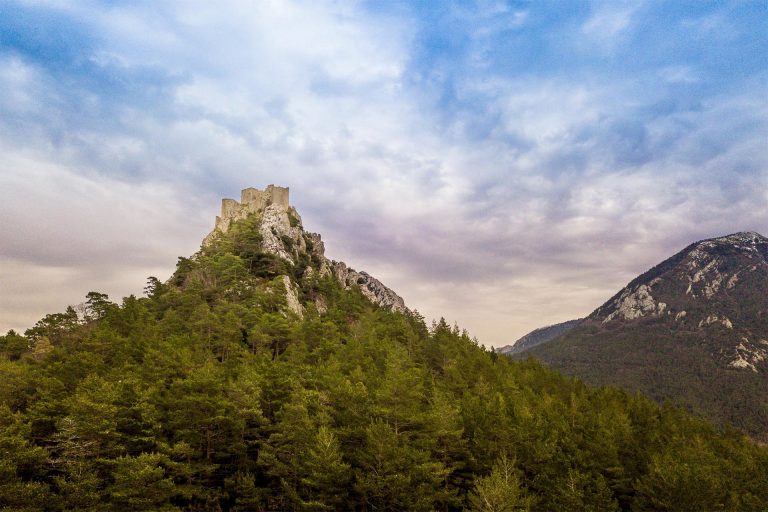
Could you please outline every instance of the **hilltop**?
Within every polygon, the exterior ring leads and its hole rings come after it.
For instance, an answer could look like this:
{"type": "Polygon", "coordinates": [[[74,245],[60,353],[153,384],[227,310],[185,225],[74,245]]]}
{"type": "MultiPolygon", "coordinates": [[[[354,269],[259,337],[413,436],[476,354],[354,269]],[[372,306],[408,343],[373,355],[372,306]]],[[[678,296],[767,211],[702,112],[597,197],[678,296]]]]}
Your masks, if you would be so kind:
{"type": "MultiPolygon", "coordinates": [[[[301,316],[304,308],[299,302],[295,282],[310,281],[332,276],[346,289],[356,286],[373,303],[398,311],[407,311],[403,299],[379,281],[365,272],[358,272],[341,262],[330,260],[325,256],[325,246],[319,234],[305,232],[301,217],[296,209],[289,204],[289,188],[270,185],[263,191],[253,188],[242,189],[240,202],[226,198],[222,200],[221,215],[216,217],[215,228],[203,241],[203,253],[211,250],[222,243],[231,227],[235,226],[234,242],[231,247],[225,243],[225,250],[237,253],[258,251],[290,266],[294,270],[281,274],[286,289],[288,303],[293,312],[301,316]],[[242,238],[250,238],[251,247],[244,248],[242,238]],[[249,221],[248,225],[237,225],[238,221],[249,221]]],[[[315,296],[314,306],[322,312],[325,307],[322,296],[315,296]]]]}

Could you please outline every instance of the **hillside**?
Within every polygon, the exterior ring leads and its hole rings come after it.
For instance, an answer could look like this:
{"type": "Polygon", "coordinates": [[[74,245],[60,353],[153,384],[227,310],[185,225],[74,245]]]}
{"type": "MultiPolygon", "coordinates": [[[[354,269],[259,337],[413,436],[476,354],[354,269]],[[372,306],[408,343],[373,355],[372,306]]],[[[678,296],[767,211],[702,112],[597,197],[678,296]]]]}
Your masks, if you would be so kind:
{"type": "Polygon", "coordinates": [[[391,511],[527,510],[536,511],[764,510],[768,501],[768,452],[734,431],[723,432],[685,412],[612,388],[592,388],[532,362],[515,362],[483,349],[469,335],[441,320],[430,325],[396,299],[397,295],[370,276],[326,259],[320,237],[303,231],[300,218],[280,190],[245,192],[245,200],[226,202],[216,228],[194,256],[179,259],[175,273],[167,281],[149,277],[145,297],[126,297],[117,304],[101,293],[90,292],[85,303],[45,317],[22,335],[9,331],[0,342],[0,509],[33,511],[273,511],[326,510],[391,511]]]}
{"type": "Polygon", "coordinates": [[[563,372],[580,377],[593,384],[610,384],[644,392],[658,401],[669,400],[721,424],[733,424],[759,439],[768,440],[768,277],[768,239],[756,233],[738,233],[695,243],[635,279],[589,316],[582,324],[557,339],[523,353],[522,357],[532,355],[563,372]]]}
{"type": "Polygon", "coordinates": [[[517,340],[512,344],[496,349],[497,353],[509,356],[523,352],[538,345],[548,342],[569,331],[581,323],[582,319],[576,319],[536,329],[525,335],[517,340]]]}

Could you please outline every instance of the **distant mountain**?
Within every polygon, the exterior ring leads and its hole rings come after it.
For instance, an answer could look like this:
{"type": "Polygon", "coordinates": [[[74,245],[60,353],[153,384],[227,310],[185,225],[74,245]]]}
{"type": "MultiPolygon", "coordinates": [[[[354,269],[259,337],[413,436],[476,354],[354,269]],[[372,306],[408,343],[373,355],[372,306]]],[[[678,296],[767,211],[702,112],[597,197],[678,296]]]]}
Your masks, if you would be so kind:
{"type": "Polygon", "coordinates": [[[512,344],[496,349],[496,352],[505,355],[511,355],[519,353],[549,341],[569,331],[580,323],[584,319],[576,319],[536,329],[532,331],[520,338],[512,344]]]}
{"type": "Polygon", "coordinates": [[[768,238],[753,232],[744,232],[694,243],[635,279],[576,327],[550,342],[518,353],[517,357],[534,355],[551,366],[595,384],[611,384],[642,391],[659,401],[668,400],[686,407],[718,423],[732,423],[757,438],[768,440],[768,238]]]}

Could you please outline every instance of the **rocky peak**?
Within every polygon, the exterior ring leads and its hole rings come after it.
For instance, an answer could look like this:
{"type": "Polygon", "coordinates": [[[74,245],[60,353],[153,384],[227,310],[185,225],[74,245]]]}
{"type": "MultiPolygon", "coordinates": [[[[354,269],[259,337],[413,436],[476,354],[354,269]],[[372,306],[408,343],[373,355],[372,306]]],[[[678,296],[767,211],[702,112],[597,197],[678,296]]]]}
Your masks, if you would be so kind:
{"type": "Polygon", "coordinates": [[[708,244],[706,245],[715,244],[724,244],[737,246],[742,245],[749,245],[764,244],[768,243],[768,238],[756,232],[750,231],[745,232],[740,232],[717,238],[708,239],[697,243],[696,245],[708,244]]]}
{"type": "MultiPolygon", "coordinates": [[[[216,219],[214,230],[203,241],[204,246],[214,243],[219,233],[226,233],[233,223],[255,216],[261,241],[262,250],[283,260],[295,267],[303,267],[300,273],[304,278],[316,273],[319,277],[333,276],[346,288],[357,287],[373,303],[398,311],[407,311],[402,298],[378,280],[364,272],[358,272],[350,268],[343,262],[329,260],[325,255],[325,247],[320,235],[304,231],[301,217],[295,208],[289,204],[289,188],[270,185],[264,191],[254,188],[242,189],[240,202],[230,198],[222,200],[221,213],[216,219]]],[[[295,312],[301,315],[301,307],[298,301],[296,289],[288,277],[284,278],[289,307],[295,312]]],[[[322,304],[317,304],[319,310],[323,309],[322,304]]]]}
{"type": "Polygon", "coordinates": [[[742,232],[696,242],[637,278],[589,316],[589,321],[610,325],[616,322],[632,322],[653,319],[670,323],[670,329],[679,328],[698,332],[707,339],[722,339],[720,355],[730,361],[731,367],[755,370],[768,356],[768,346],[762,342],[768,338],[768,239],[756,232],[742,232]]]}
{"type": "Polygon", "coordinates": [[[687,255],[688,264],[690,268],[701,268],[708,265],[716,265],[718,260],[730,256],[742,255],[750,259],[755,259],[756,263],[766,264],[768,260],[768,238],[754,232],[741,232],[721,237],[704,240],[692,245],[687,255]]]}
{"type": "Polygon", "coordinates": [[[331,261],[331,265],[332,271],[338,281],[348,288],[354,286],[358,286],[363,294],[372,302],[397,311],[405,311],[406,309],[403,299],[396,294],[377,279],[365,272],[358,272],[351,268],[348,268],[344,262],[331,261]]]}

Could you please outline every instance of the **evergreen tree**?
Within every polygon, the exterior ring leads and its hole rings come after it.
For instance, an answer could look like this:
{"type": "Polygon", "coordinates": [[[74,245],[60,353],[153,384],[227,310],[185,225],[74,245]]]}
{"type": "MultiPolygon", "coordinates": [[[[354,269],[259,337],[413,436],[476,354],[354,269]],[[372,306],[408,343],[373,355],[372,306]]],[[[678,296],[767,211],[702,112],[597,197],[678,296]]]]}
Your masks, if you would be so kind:
{"type": "MultiPolygon", "coordinates": [[[[468,334],[442,320],[428,328],[419,313],[397,313],[374,306],[356,288],[346,289],[331,276],[310,275],[263,251],[255,221],[246,219],[191,258],[181,258],[173,276],[166,284],[150,277],[145,298],[127,297],[119,304],[94,291],[84,309],[46,315],[22,336],[12,331],[0,338],[0,510],[91,511],[129,510],[232,511],[314,510],[401,511],[517,510],[522,511],[768,511],[768,450],[733,431],[719,431],[702,420],[670,406],[659,407],[644,397],[608,388],[594,389],[533,362],[512,362],[482,348],[468,334]],[[303,319],[287,311],[283,275],[297,282],[306,312],[303,319]]],[[[317,271],[320,264],[306,257],[301,262],[317,271]]]]}
{"type": "Polygon", "coordinates": [[[530,510],[532,500],[527,495],[512,461],[503,453],[494,465],[490,475],[478,478],[470,498],[471,510],[475,512],[503,512],[526,511],[530,510]]]}

